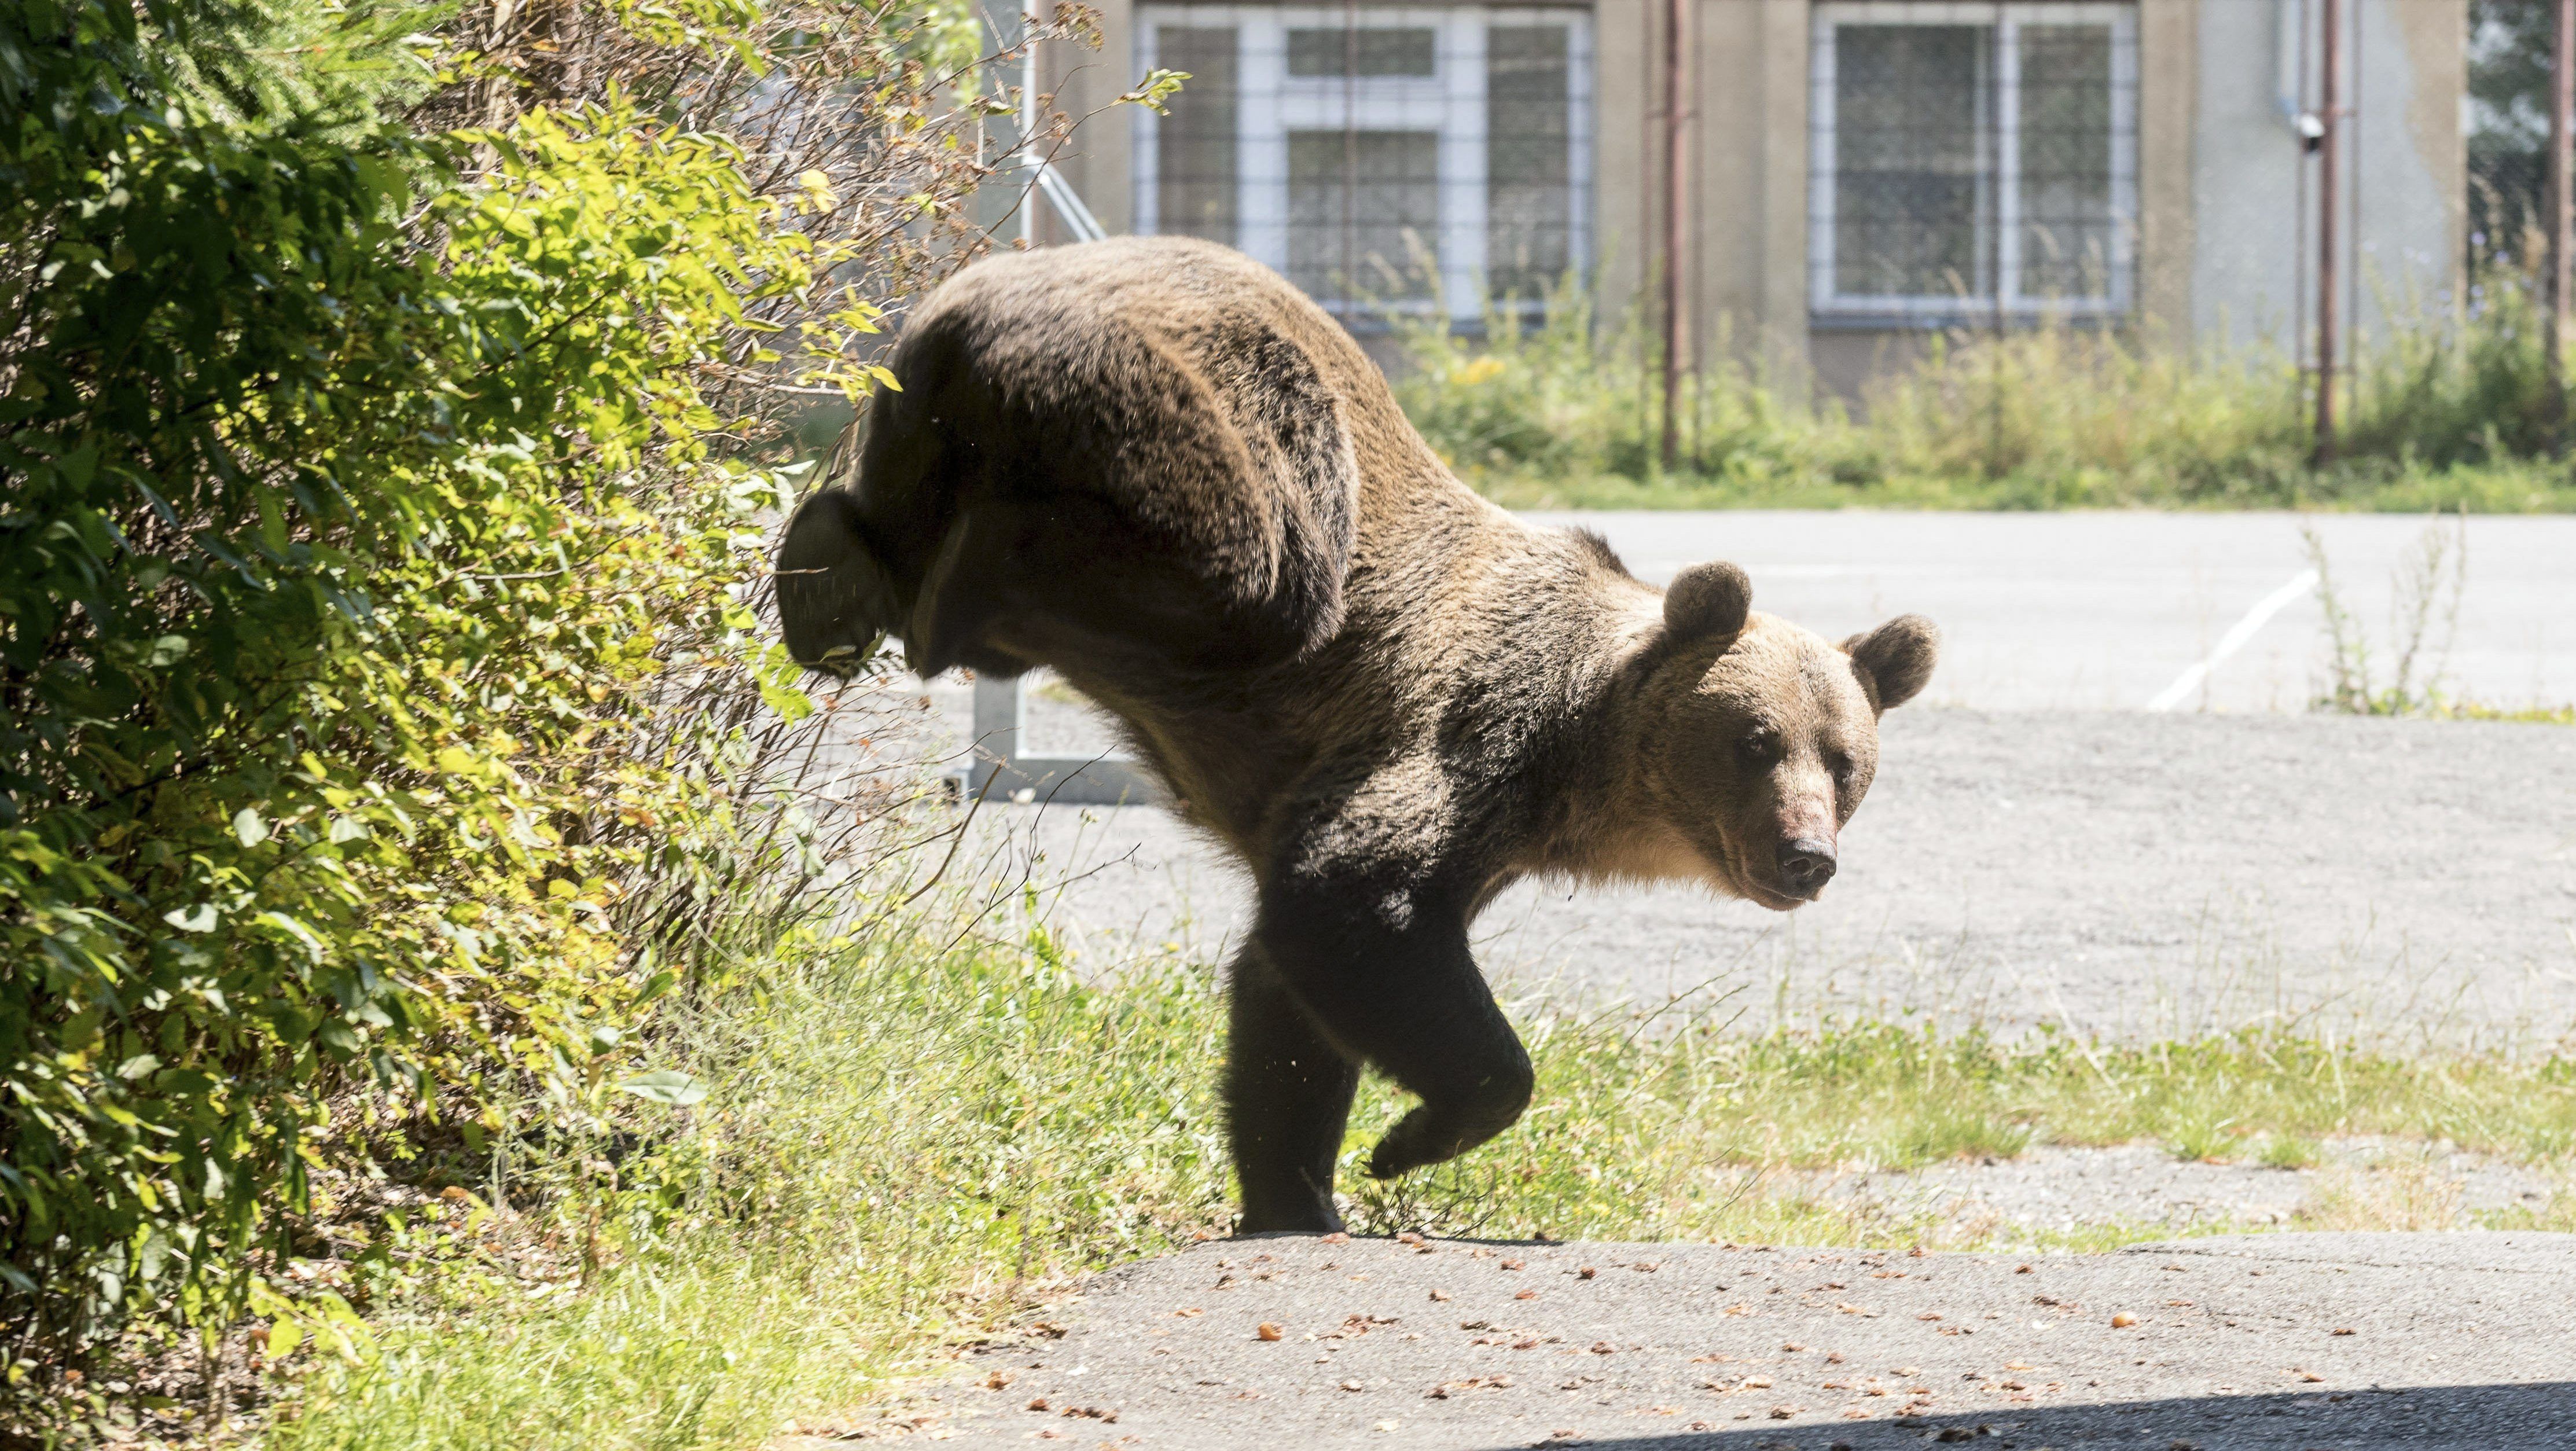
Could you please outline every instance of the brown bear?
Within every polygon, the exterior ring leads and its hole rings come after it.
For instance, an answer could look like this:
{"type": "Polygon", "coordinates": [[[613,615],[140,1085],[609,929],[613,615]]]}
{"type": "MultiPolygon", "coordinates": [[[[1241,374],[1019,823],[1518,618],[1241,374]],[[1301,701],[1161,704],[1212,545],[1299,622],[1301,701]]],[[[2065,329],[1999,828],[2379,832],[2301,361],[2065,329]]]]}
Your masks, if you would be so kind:
{"type": "Polygon", "coordinates": [[[1373,1064],[1421,1101],[1376,1145],[1367,1171],[1382,1178],[1462,1154],[1514,1123],[1532,1092],[1532,1065],[1470,956],[1469,923],[1506,884],[1537,873],[1584,881],[1688,879],[1784,911],[1814,899],[1834,872],[1837,835],[1872,782],[1879,713],[1917,694],[1934,664],[1936,630],[1909,615],[1837,644],[1749,608],[1747,577],[1730,563],[1694,565],[1662,592],[1630,575],[1597,535],[1525,523],[1461,485],[1408,424],[1375,367],[1334,319],[1273,272],[1227,249],[1186,239],[1127,239],[1000,257],[966,269],[913,313],[889,359],[896,379],[789,524],[777,561],[781,625],[796,660],[846,673],[891,633],[925,675],[957,665],[1008,674],[1048,665],[1115,716],[1183,813],[1247,867],[1257,891],[1253,930],[1231,970],[1226,1100],[1246,1232],[1335,1230],[1334,1172],[1360,1067],[1373,1064]]]}

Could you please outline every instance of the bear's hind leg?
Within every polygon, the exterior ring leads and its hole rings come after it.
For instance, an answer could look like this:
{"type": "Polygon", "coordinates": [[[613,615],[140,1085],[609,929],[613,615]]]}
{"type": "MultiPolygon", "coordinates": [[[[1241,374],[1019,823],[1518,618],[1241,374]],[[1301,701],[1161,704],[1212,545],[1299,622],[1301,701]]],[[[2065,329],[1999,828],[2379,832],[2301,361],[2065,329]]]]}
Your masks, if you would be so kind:
{"type": "Polygon", "coordinates": [[[1234,964],[1229,998],[1230,1036],[1224,1093],[1242,1200],[1241,1233],[1284,1232],[1330,1233],[1343,1228],[1333,1200],[1335,1168],[1358,1077],[1358,1066],[1333,1045],[1288,993],[1258,945],[1246,947],[1234,964]]]}

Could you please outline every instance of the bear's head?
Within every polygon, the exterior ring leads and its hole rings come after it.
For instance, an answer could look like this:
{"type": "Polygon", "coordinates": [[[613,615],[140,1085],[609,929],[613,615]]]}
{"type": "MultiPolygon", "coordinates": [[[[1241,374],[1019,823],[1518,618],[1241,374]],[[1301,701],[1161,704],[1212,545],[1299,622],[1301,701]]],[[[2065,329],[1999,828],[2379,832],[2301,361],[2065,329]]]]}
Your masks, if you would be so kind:
{"type": "Polygon", "coordinates": [[[1726,892],[1784,912],[1815,899],[1836,871],[1838,835],[1871,784],[1878,757],[1878,717],[1921,691],[1937,661],[1938,631],[1924,616],[1904,615],[1836,644],[1792,623],[1750,610],[1751,587],[1741,568],[1713,562],[1687,568],[1666,591],[1662,619],[1647,655],[1635,740],[1646,809],[1697,858],[1698,874],[1726,892]]]}

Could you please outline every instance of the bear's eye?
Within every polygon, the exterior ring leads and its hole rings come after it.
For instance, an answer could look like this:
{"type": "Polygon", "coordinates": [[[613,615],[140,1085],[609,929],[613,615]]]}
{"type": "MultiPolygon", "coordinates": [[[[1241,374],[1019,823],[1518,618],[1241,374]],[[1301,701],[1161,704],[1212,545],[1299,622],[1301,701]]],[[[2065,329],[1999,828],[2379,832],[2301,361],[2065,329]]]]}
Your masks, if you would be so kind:
{"type": "Polygon", "coordinates": [[[1852,778],[1854,770],[1854,762],[1848,755],[1837,752],[1829,760],[1829,768],[1834,780],[1839,784],[1847,785],[1852,778]]]}
{"type": "Polygon", "coordinates": [[[1739,741],[1738,752],[1745,761],[1756,766],[1768,766],[1777,762],[1780,752],[1778,738],[1767,732],[1758,732],[1739,741]]]}

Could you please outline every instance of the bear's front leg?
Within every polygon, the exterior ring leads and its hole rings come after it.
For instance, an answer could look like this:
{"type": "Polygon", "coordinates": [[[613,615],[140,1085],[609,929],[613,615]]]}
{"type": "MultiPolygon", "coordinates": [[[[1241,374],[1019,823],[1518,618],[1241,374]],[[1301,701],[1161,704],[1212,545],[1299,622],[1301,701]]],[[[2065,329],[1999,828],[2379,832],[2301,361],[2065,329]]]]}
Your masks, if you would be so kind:
{"type": "MultiPolygon", "coordinates": [[[[1517,1122],[1532,1092],[1533,1071],[1526,1051],[1494,1000],[1468,949],[1467,893],[1441,890],[1413,872],[1386,867],[1375,871],[1287,871],[1265,886],[1255,943],[1287,995],[1345,1057],[1375,1065],[1422,1101],[1379,1141],[1368,1168],[1372,1177],[1387,1178],[1469,1151],[1517,1122]]],[[[1336,1141],[1348,1100],[1330,1124],[1336,1141]]]]}

